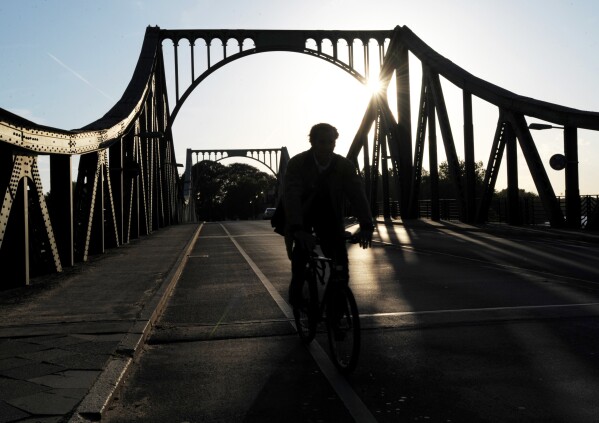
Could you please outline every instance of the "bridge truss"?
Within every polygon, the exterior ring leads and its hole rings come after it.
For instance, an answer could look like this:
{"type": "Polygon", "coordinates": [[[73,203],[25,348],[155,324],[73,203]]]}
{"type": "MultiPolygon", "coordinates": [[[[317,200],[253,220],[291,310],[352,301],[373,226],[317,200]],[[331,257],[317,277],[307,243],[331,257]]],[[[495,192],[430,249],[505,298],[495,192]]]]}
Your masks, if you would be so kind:
{"type": "MultiPolygon", "coordinates": [[[[105,116],[79,130],[66,130],[42,126],[0,109],[0,257],[3,287],[29,283],[30,276],[58,271],[112,247],[116,247],[167,225],[182,222],[189,216],[190,201],[185,194],[190,184],[190,162],[182,179],[178,174],[171,128],[186,99],[206,77],[232,61],[259,53],[278,51],[296,52],[326,61],[349,73],[361,83],[366,83],[370,75],[371,57],[378,56],[379,77],[386,90],[395,77],[397,104],[389,104],[386,91],[371,98],[347,155],[357,166],[361,162],[373,208],[381,198],[385,217],[390,215],[389,199],[393,196],[398,199],[402,219],[416,218],[426,141],[428,137],[433,214],[436,219],[439,200],[434,188],[437,182],[437,122],[460,208],[460,220],[467,222],[484,222],[505,151],[507,166],[510,209],[516,209],[518,198],[516,147],[520,146],[549,220],[553,226],[579,227],[581,214],[578,184],[577,129],[599,130],[599,115],[520,96],[475,77],[435,52],[406,27],[398,27],[387,31],[183,30],[169,30],[152,27],[147,28],[140,56],[131,80],[122,97],[105,116]],[[565,216],[556,197],[528,127],[526,119],[531,117],[564,127],[566,199],[565,216]],[[483,194],[477,198],[474,188],[473,96],[497,107],[498,119],[493,145],[487,162],[483,194]],[[440,80],[441,76],[463,92],[465,175],[461,174],[454,138],[440,80]],[[409,53],[421,62],[423,78],[421,83],[417,123],[412,135],[412,121],[409,53]],[[50,195],[44,196],[38,166],[39,155],[50,157],[50,195]],[[170,42],[174,52],[174,83],[168,85],[163,52],[170,42]],[[189,49],[190,69],[182,69],[179,53],[182,48],[189,49]],[[73,156],[80,156],[74,189],[71,165],[73,156]],[[174,87],[173,104],[169,104],[167,85],[174,87]],[[196,65],[198,53],[204,53],[203,69],[196,65]],[[394,192],[390,192],[390,178],[395,178],[394,192]],[[183,87],[183,72],[190,83],[183,87]]],[[[282,167],[279,159],[277,174],[281,175],[282,167]]],[[[518,223],[514,213],[510,223],[518,223]]]]}

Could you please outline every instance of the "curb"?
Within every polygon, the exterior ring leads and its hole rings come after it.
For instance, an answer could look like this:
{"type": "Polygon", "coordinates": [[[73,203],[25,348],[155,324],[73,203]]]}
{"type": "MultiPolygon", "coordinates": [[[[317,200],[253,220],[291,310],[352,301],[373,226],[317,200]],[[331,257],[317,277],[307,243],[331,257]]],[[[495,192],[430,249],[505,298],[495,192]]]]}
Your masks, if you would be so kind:
{"type": "Polygon", "coordinates": [[[68,423],[83,423],[101,420],[102,415],[114,394],[130,369],[131,365],[138,355],[154,324],[165,308],[169,297],[176,285],[188,260],[189,255],[195,244],[203,225],[200,224],[186,245],[183,251],[164,279],[163,283],[143,309],[139,318],[120,342],[113,356],[109,359],[102,372],[95,381],[86,395],[74,411],[68,423]]]}

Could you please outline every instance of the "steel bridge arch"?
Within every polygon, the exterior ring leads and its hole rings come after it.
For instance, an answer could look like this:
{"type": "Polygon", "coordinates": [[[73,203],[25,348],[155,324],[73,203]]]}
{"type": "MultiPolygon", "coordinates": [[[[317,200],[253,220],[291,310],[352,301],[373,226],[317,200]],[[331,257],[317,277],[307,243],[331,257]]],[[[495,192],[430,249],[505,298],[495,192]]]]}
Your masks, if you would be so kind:
{"type": "MultiPolygon", "coordinates": [[[[243,156],[240,158],[245,158],[253,160],[258,162],[267,167],[269,171],[273,174],[274,177],[277,177],[278,175],[272,168],[261,160],[257,158],[249,156],[243,156]]],[[[219,162],[223,160],[237,158],[234,156],[227,156],[214,160],[215,162],[219,162]]]]}
{"type": "Polygon", "coordinates": [[[201,150],[188,150],[186,154],[196,154],[199,159],[199,154],[202,154],[202,160],[197,160],[196,163],[206,160],[217,162],[227,159],[243,158],[247,159],[251,159],[260,163],[266,167],[273,175],[276,179],[278,177],[281,169],[280,165],[277,165],[277,161],[280,157],[275,157],[275,170],[272,166],[272,159],[267,164],[265,159],[266,153],[269,153],[269,157],[274,152],[276,156],[283,154],[283,148],[273,148],[269,149],[239,149],[201,150]],[[260,159],[260,153],[263,153],[264,159],[260,159]],[[204,158],[205,154],[208,154],[208,159],[204,158]],[[259,157],[254,157],[255,153],[259,157]],[[210,156],[215,155],[214,159],[210,156]]]}
{"type": "MultiPolygon", "coordinates": [[[[185,102],[197,87],[201,83],[209,76],[226,65],[240,59],[260,53],[265,53],[268,51],[258,51],[254,48],[229,57],[217,63],[197,77],[195,81],[186,89],[177,102],[171,113],[171,118],[170,122],[171,128],[180,110],[185,102]]],[[[326,54],[316,55],[307,52],[288,49],[274,49],[270,52],[288,52],[304,54],[322,59],[337,66],[348,73],[362,84],[366,84],[367,80],[366,78],[357,72],[350,69],[341,62],[326,54]]]]}
{"type": "MultiPolygon", "coordinates": [[[[267,31],[239,30],[160,30],[161,48],[165,47],[163,41],[170,40],[175,51],[175,77],[178,81],[178,46],[183,39],[188,41],[192,52],[194,48],[196,41],[200,39],[204,41],[209,52],[213,42],[217,40],[221,42],[223,47],[223,59],[211,65],[208,53],[208,68],[195,78],[192,64],[192,82],[179,97],[177,80],[176,84],[176,103],[171,113],[170,126],[174,123],[179,111],[185,102],[198,85],[214,72],[228,64],[240,59],[260,53],[275,52],[287,52],[303,54],[323,60],[340,68],[364,85],[368,82],[369,72],[369,43],[373,40],[377,42],[381,62],[384,55],[384,44],[392,39],[393,31],[311,31],[275,30],[269,31],[269,37],[262,36],[267,31]],[[354,68],[353,53],[353,46],[356,40],[361,41],[364,51],[364,76],[354,68]],[[337,55],[339,41],[345,41],[348,49],[348,63],[341,61],[337,55]],[[236,40],[240,51],[227,57],[226,50],[229,40],[236,40]],[[332,44],[333,52],[332,56],[322,51],[322,45],[326,39],[332,44]],[[243,45],[249,39],[254,43],[254,47],[243,51],[243,45]],[[316,50],[305,47],[311,39],[317,46],[316,50]]],[[[192,62],[195,58],[192,53],[192,62]]]]}

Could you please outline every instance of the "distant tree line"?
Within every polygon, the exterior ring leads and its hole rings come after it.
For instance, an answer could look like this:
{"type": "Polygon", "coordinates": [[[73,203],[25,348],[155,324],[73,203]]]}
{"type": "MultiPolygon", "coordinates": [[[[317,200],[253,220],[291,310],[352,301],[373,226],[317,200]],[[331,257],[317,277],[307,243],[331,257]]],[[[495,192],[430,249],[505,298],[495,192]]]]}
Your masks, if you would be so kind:
{"type": "MultiPolygon", "coordinates": [[[[439,164],[438,171],[438,190],[440,199],[456,199],[457,195],[454,184],[450,176],[448,161],[444,161],[439,164]]],[[[482,160],[475,163],[475,197],[480,198],[484,189],[484,184],[485,170],[482,160]]],[[[427,200],[431,199],[431,179],[430,172],[425,169],[422,170],[421,184],[419,188],[419,199],[423,200],[427,200]]],[[[392,169],[389,169],[389,190],[391,196],[395,196],[398,191],[392,169]]],[[[460,159],[459,166],[460,182],[462,189],[466,189],[465,162],[460,159]]],[[[537,194],[519,189],[520,198],[538,198],[537,194]]],[[[494,192],[494,198],[502,198],[507,197],[507,189],[494,192]]],[[[379,179],[378,193],[382,193],[382,181],[379,179]]]]}
{"type": "Polygon", "coordinates": [[[277,180],[274,176],[261,171],[254,167],[243,163],[235,163],[227,165],[211,161],[201,161],[193,166],[192,170],[193,190],[196,214],[199,220],[208,221],[246,219],[255,218],[262,214],[267,206],[271,206],[274,202],[274,194],[277,180]]]}
{"type": "MultiPolygon", "coordinates": [[[[457,198],[457,194],[455,190],[454,184],[450,176],[448,161],[444,161],[439,164],[438,171],[438,186],[439,198],[446,199],[457,198]]],[[[484,185],[484,181],[485,169],[482,161],[474,163],[475,189],[475,196],[479,198],[483,191],[484,185]]],[[[422,174],[422,178],[420,190],[420,199],[431,199],[431,178],[429,172],[423,169],[422,174]]],[[[466,179],[465,162],[460,160],[459,165],[460,183],[463,190],[466,186],[466,179]]]]}

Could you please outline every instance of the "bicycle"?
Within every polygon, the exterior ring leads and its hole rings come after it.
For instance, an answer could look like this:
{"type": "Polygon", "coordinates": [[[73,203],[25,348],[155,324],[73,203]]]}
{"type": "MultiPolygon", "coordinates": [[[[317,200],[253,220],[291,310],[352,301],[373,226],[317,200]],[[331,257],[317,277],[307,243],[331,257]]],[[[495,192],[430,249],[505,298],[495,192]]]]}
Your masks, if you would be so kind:
{"type": "Polygon", "coordinates": [[[305,269],[305,275],[301,292],[301,298],[293,308],[297,331],[302,341],[308,345],[316,335],[318,323],[325,321],[328,338],[331,359],[339,371],[346,374],[354,370],[357,364],[360,351],[360,325],[358,308],[353,294],[348,284],[336,277],[335,264],[330,258],[320,256],[314,252],[310,256],[305,269]]]}

